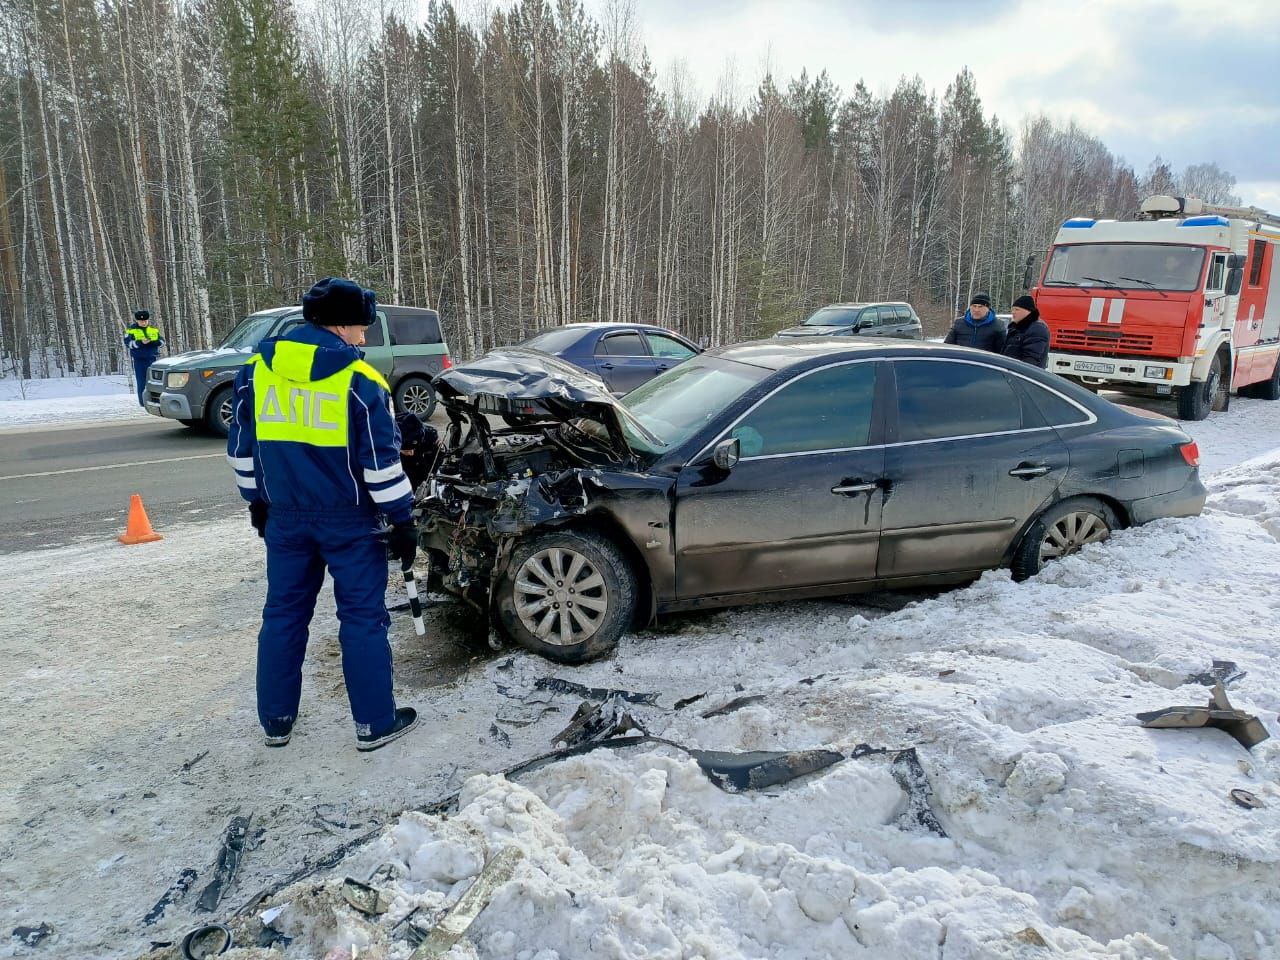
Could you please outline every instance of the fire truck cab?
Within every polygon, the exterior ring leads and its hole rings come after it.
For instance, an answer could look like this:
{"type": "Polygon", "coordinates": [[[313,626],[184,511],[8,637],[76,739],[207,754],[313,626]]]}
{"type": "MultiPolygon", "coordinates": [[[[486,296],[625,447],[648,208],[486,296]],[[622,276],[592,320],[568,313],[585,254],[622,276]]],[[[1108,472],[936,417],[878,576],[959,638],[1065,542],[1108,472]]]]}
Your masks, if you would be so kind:
{"type": "Polygon", "coordinates": [[[1070,218],[1060,228],[1033,293],[1042,316],[1052,331],[1047,369],[1096,390],[1105,388],[1136,395],[1176,397],[1180,419],[1203,420],[1211,410],[1227,410],[1232,392],[1280,400],[1280,269],[1275,268],[1280,239],[1280,219],[1255,208],[1232,208],[1208,205],[1195,198],[1152,196],[1143,202],[1137,220],[1125,221],[1070,218]]]}

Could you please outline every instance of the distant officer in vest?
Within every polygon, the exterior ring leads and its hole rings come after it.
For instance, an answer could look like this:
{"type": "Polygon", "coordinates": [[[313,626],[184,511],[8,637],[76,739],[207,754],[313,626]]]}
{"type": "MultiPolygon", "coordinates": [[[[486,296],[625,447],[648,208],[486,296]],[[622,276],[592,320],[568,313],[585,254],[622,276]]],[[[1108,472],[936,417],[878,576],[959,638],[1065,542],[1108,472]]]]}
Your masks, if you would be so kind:
{"type": "Polygon", "coordinates": [[[304,657],[313,610],[327,568],[333,578],[345,683],[361,752],[376,749],[407,733],[418,722],[415,709],[395,705],[386,601],[388,547],[403,566],[411,565],[417,550],[416,531],[411,519],[412,489],[400,463],[400,443],[385,379],[361,357],[366,327],[376,319],[374,294],[347,279],[323,278],[302,298],[305,322],[280,337],[264,340],[236,377],[228,454],[241,495],[248,501],[252,525],[265,540],[267,557],[267,594],[258,644],[257,709],[268,747],[287,744],[299,712],[304,657]],[[387,542],[377,536],[379,513],[393,525],[387,542]]]}
{"type": "Polygon", "coordinates": [[[124,342],[132,359],[135,375],[138,403],[145,408],[144,396],[147,370],[158,359],[160,350],[164,343],[159,330],[150,324],[150,315],[148,310],[138,310],[133,313],[134,321],[125,329],[124,342]]]}

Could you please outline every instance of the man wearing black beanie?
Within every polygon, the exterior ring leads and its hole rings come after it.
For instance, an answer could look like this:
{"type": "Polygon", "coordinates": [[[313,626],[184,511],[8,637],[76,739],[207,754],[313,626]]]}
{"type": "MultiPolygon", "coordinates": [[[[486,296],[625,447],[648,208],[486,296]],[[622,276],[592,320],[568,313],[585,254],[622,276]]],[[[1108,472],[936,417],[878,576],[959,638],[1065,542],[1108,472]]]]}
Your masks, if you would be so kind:
{"type": "Polygon", "coordinates": [[[1009,326],[1003,354],[1045,370],[1050,344],[1050,331],[1046,323],[1041,319],[1034,299],[1028,295],[1022,295],[1015,300],[1012,306],[1012,321],[1009,326]]]}
{"type": "Polygon", "coordinates": [[[416,710],[396,705],[385,599],[388,545],[405,570],[411,568],[417,549],[417,533],[412,519],[413,489],[400,460],[401,439],[393,415],[387,382],[360,353],[367,326],[377,321],[375,294],[346,278],[324,278],[303,296],[304,324],[261,342],[234,382],[234,418],[228,438],[228,457],[255,529],[266,542],[267,595],[258,647],[257,678],[258,713],[268,747],[288,744],[299,712],[303,663],[313,611],[327,569],[332,578],[345,683],[355,725],[357,751],[375,750],[415,728],[416,710]],[[376,533],[379,514],[392,524],[385,544],[376,533]]]}
{"type": "Polygon", "coordinates": [[[1005,332],[992,310],[990,296],[984,292],[978,292],[973,295],[968,309],[964,315],[956,319],[944,339],[945,343],[971,347],[997,353],[1003,350],[1005,339],[1005,332]]]}

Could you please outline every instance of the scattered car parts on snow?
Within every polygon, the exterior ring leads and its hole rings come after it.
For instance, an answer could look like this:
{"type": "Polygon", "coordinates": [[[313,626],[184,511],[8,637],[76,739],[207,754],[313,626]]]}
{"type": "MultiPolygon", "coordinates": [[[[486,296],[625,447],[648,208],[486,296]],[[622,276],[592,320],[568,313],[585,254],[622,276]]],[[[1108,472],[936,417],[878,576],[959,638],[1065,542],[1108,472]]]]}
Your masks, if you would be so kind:
{"type": "Polygon", "coordinates": [[[211,912],[217,907],[238,869],[247,845],[249,829],[253,816],[252,812],[247,816],[235,815],[228,824],[217,859],[213,878],[201,893],[195,909],[201,912],[211,912]]]}
{"type": "Polygon", "coordinates": [[[1222,680],[1214,680],[1213,694],[1207,707],[1177,706],[1136,714],[1143,727],[1157,729],[1186,729],[1208,727],[1215,727],[1229,734],[1248,750],[1270,738],[1266,728],[1256,716],[1233,708],[1226,695],[1222,680]]]}

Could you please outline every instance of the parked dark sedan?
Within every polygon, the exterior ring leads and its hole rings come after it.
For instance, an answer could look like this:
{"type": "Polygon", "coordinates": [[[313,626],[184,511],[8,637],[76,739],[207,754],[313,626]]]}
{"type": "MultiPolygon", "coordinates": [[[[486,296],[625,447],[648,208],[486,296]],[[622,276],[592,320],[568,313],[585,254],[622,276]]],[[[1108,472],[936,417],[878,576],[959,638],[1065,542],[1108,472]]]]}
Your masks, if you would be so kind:
{"type": "Polygon", "coordinates": [[[827,336],[844,336],[883,337],[917,340],[923,339],[922,325],[913,308],[905,302],[834,303],[819,309],[797,326],[779,331],[775,336],[785,338],[827,336]]]}
{"type": "Polygon", "coordinates": [[[615,395],[625,394],[676,365],[700,353],[700,348],[681,336],[662,327],[641,324],[579,323],[551,328],[519,344],[522,348],[533,349],[558,357],[601,377],[615,395]]]}
{"type": "Polygon", "coordinates": [[[1201,512],[1206,494],[1198,476],[1198,447],[1173,421],[1116,406],[1071,383],[1003,357],[945,345],[827,338],[740,344],[704,353],[616,401],[571,365],[529,351],[501,351],[441,374],[435,384],[450,417],[438,472],[417,509],[436,584],[469,600],[519,644],[557,660],[577,663],[608,651],[626,628],[674,610],[970,580],[987,568],[1008,565],[1020,580],[1122,526],[1201,512]],[[516,410],[527,418],[523,430],[494,430],[486,416],[516,410]]]}

